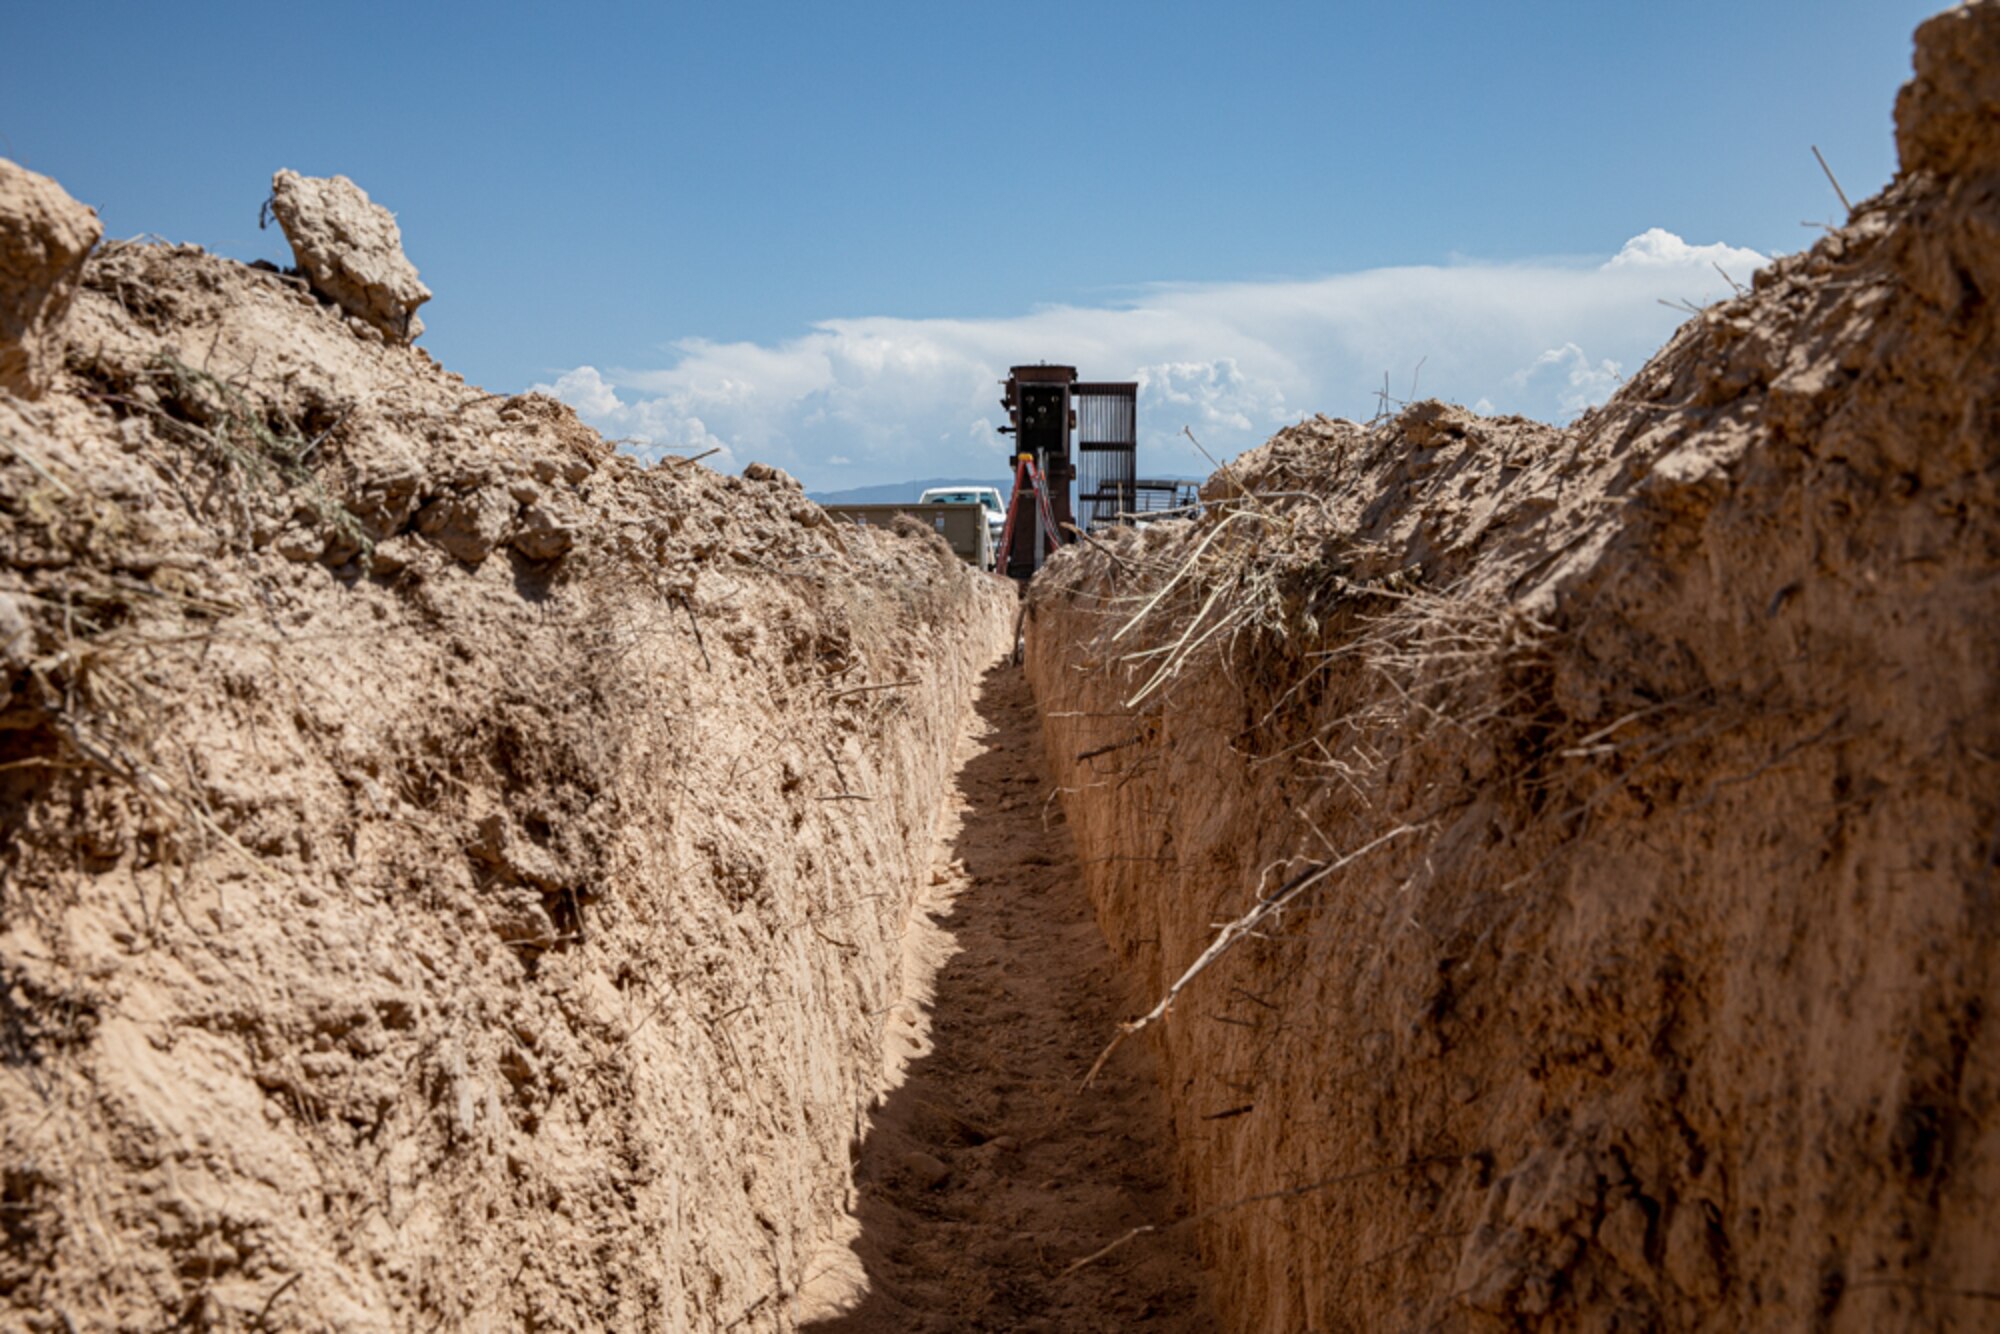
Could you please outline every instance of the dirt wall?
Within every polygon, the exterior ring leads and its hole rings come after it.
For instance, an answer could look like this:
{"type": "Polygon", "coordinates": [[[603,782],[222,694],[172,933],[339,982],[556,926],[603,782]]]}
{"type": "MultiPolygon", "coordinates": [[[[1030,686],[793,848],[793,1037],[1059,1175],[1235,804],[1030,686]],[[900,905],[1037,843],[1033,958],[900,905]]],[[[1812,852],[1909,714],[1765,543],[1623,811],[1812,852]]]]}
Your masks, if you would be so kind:
{"type": "Polygon", "coordinates": [[[551,398],[485,394],[334,307],[297,275],[248,268],[181,247],[112,243],[89,260],[46,396],[0,399],[0,1162],[0,1325],[31,1329],[786,1328],[804,1264],[846,1217],[851,1153],[882,1075],[882,1014],[902,990],[900,931],[923,876],[953,745],[979,671],[1009,640],[1013,595],[922,536],[837,531],[782,472],[727,478],[673,459],[650,469],[616,453],[551,398]]]}
{"type": "Polygon", "coordinates": [[[1563,430],[1424,402],[1369,426],[1320,418],[1284,432],[1210,481],[1207,514],[1065,552],[1036,580],[1027,658],[1097,915],[1129,971],[1163,997],[1222,935],[1233,939],[1137,1040],[1156,1041],[1217,1299],[1232,1329],[1968,1329],[1991,1326],[2000,1255],[2000,1030],[1994,1022],[2000,863],[2000,338],[2000,5],[1951,10],[1920,29],[1916,82],[1897,105],[1904,173],[1840,229],[1695,318],[1606,406],[1563,430]]]}

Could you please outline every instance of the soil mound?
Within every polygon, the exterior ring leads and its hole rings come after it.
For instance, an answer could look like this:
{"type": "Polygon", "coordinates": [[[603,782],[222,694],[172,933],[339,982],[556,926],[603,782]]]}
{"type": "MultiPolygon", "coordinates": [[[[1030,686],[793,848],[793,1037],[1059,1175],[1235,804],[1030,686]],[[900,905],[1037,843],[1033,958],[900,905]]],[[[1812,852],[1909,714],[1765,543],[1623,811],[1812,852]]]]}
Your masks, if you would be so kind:
{"type": "Polygon", "coordinates": [[[1188,1185],[1224,1318],[1239,1329],[1990,1328],[2000,1256],[2000,973],[2000,671],[2000,3],[1951,10],[1918,30],[1917,78],[1897,104],[1903,173],[1820,243],[1757,274],[1751,290],[1700,313],[1607,405],[1564,430],[1425,402],[1370,426],[1321,418],[1285,432],[1211,481],[1207,514],[1064,553],[1036,582],[1028,620],[1029,664],[1099,918],[1129,970],[1173,1006],[1153,1019],[1188,1185]]]}
{"type": "MultiPolygon", "coordinates": [[[[903,989],[900,931],[927,867],[936,804],[978,673],[1006,643],[1013,598],[925,546],[878,532],[838,533],[781,472],[736,480],[673,459],[650,469],[617,454],[552,398],[482,394],[375,324],[359,329],[300,279],[174,246],[109,243],[86,261],[39,401],[0,391],[0,1321],[26,1329],[779,1328],[812,1253],[843,1217],[852,1150],[881,1077],[883,1012],[903,989]]],[[[7,238],[6,300],[20,291],[7,238]]]]}

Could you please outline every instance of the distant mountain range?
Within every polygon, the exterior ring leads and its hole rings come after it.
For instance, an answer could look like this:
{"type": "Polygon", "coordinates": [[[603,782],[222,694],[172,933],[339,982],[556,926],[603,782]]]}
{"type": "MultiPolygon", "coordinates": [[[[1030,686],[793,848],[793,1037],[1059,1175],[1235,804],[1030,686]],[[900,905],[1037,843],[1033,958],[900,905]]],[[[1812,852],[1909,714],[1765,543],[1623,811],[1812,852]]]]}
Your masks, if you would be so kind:
{"type": "Polygon", "coordinates": [[[989,478],[943,477],[883,484],[831,491],[808,492],[808,497],[818,504],[887,504],[915,502],[924,490],[940,487],[961,486],[989,486],[998,489],[1004,498],[1012,491],[1012,477],[989,478]]]}
{"type": "MultiPolygon", "coordinates": [[[[837,490],[808,492],[808,497],[818,504],[890,504],[915,502],[922,492],[931,488],[960,486],[989,486],[997,488],[1004,498],[1010,495],[1013,483],[1012,477],[988,478],[940,477],[837,490]]],[[[1205,476],[1169,475],[1165,480],[1205,480],[1205,476]]]]}

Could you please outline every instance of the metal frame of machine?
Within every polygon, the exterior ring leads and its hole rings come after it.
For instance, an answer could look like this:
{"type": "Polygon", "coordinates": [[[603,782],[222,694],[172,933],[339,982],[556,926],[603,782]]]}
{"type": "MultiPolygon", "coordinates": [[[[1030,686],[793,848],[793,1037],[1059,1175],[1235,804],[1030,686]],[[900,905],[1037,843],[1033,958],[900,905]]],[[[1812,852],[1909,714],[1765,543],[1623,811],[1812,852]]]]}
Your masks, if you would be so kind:
{"type": "Polygon", "coordinates": [[[1011,367],[1001,402],[1010,417],[1002,432],[1012,436],[1017,484],[1009,505],[1009,520],[996,567],[1014,578],[1028,578],[1071,532],[1123,521],[1138,508],[1140,484],[1136,478],[1136,382],[1078,382],[1075,367],[1043,364],[1011,367]],[[1020,478],[1033,478],[1039,496],[1025,493],[1020,478]],[[1073,462],[1070,439],[1081,422],[1082,430],[1073,462]]]}

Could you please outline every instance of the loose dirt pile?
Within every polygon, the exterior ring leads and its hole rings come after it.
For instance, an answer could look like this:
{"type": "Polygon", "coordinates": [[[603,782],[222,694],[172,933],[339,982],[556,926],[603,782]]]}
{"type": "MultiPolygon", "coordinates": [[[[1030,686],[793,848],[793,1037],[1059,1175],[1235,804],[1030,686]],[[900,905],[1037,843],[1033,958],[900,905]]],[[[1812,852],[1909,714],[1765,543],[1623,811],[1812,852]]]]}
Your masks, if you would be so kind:
{"type": "Polygon", "coordinates": [[[1213,480],[1207,514],[1065,553],[1036,582],[1028,661],[1099,919],[1130,972],[1163,998],[1221,936],[1230,940],[1154,1025],[1186,1178],[1225,1322],[1234,1329],[1989,1329],[2000,1306],[2000,973],[2000,140],[2000,3],[1940,15],[1919,30],[1917,79],[1897,103],[1902,175],[1839,230],[1691,321],[1609,405],[1563,430],[1426,403],[1372,426],[1320,419],[1287,431],[1213,480]]]}
{"type": "Polygon", "coordinates": [[[481,394],[375,321],[353,320],[303,278],[168,246],[109,243],[89,258],[66,314],[62,273],[95,221],[39,179],[0,164],[0,197],[56,203],[1,234],[9,303],[26,272],[23,373],[0,398],[0,1325],[30,1329],[771,1328],[781,1325],[805,1263],[843,1218],[852,1150],[881,1079],[884,1012],[903,992],[901,930],[925,876],[937,802],[978,673],[1005,644],[1013,600],[926,538],[834,530],[782,472],[732,479],[674,461],[649,469],[618,455],[551,398],[481,394]]]}

